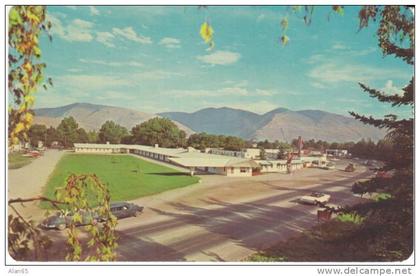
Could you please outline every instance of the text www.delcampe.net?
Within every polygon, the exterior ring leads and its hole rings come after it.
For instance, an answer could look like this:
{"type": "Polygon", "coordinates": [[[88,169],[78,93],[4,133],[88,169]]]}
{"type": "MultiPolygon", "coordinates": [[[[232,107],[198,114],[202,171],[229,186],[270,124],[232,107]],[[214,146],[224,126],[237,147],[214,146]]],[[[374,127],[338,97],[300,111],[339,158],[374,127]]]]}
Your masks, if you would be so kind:
{"type": "Polygon", "coordinates": [[[367,268],[355,267],[351,267],[343,268],[335,267],[333,268],[317,268],[317,274],[320,275],[381,275],[412,275],[412,267],[396,268],[385,267],[379,268],[367,268]]]}

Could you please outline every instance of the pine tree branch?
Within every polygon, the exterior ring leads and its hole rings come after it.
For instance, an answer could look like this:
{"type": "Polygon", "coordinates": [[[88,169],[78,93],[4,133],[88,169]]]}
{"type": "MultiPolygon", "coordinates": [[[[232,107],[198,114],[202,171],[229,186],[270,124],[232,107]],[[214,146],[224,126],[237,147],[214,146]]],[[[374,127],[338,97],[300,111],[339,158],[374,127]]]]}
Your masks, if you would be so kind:
{"type": "Polygon", "coordinates": [[[404,94],[401,96],[397,94],[391,95],[386,95],[386,93],[382,91],[368,87],[368,86],[362,83],[359,83],[362,89],[370,95],[370,97],[375,98],[382,102],[387,102],[392,103],[392,106],[411,105],[415,104],[414,103],[413,98],[413,78],[410,83],[410,84],[403,88],[404,94]]]}
{"type": "Polygon", "coordinates": [[[376,119],[371,116],[360,115],[354,112],[349,112],[351,116],[365,124],[372,125],[379,128],[385,128],[389,130],[394,130],[399,132],[399,134],[413,136],[413,118],[407,119],[397,120],[397,115],[387,115],[382,119],[376,119]]]}

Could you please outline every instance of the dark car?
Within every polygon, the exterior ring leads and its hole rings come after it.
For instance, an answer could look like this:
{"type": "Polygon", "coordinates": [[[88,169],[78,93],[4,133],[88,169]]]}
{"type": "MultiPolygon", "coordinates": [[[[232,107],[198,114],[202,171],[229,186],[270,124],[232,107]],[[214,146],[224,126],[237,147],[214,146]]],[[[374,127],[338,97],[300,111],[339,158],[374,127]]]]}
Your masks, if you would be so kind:
{"type": "MultiPolygon", "coordinates": [[[[115,202],[110,204],[110,209],[112,214],[118,219],[129,217],[135,217],[143,211],[143,207],[132,203],[124,202],[115,202]]],[[[68,227],[69,227],[72,222],[74,215],[71,213],[64,214],[61,212],[57,212],[57,213],[45,219],[41,222],[40,227],[46,229],[54,229],[63,230],[68,227]]],[[[95,224],[99,222],[103,222],[106,220],[104,218],[99,216],[95,211],[80,211],[81,217],[81,222],[74,223],[77,226],[81,226],[91,224],[95,224]]]]}
{"type": "Polygon", "coordinates": [[[137,216],[143,211],[144,207],[136,205],[136,204],[125,202],[115,202],[110,204],[111,213],[118,219],[129,217],[135,217],[137,216]]]}
{"type": "MultiPolygon", "coordinates": [[[[75,215],[71,213],[67,213],[63,214],[62,212],[57,212],[57,213],[45,219],[41,222],[40,227],[46,229],[54,229],[63,230],[71,225],[74,216],[75,215]]],[[[99,220],[98,216],[95,212],[81,211],[80,210],[81,220],[81,221],[76,222],[75,225],[78,226],[86,225],[91,224],[96,224],[99,220]]]]}

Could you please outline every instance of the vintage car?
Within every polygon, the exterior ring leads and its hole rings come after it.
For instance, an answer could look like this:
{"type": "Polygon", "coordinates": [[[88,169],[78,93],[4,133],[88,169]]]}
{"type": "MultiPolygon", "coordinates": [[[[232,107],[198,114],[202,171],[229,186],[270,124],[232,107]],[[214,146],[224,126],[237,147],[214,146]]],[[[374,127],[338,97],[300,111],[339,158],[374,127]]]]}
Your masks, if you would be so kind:
{"type": "MultiPolygon", "coordinates": [[[[54,229],[63,230],[70,226],[74,218],[74,214],[70,213],[57,212],[57,213],[45,219],[41,222],[40,227],[44,229],[54,229]]],[[[111,213],[118,219],[129,217],[136,217],[142,212],[144,207],[132,203],[124,202],[112,202],[110,206],[111,213]]],[[[98,215],[97,211],[80,211],[81,219],[82,220],[75,223],[76,226],[80,226],[99,223],[105,221],[106,219],[98,215]]]]}
{"type": "Polygon", "coordinates": [[[308,195],[303,196],[298,200],[302,203],[311,204],[315,205],[318,203],[323,203],[323,204],[327,203],[330,199],[330,195],[318,192],[314,192],[308,195]]]}
{"type": "Polygon", "coordinates": [[[113,215],[118,219],[129,217],[135,217],[137,216],[143,211],[144,207],[136,205],[136,204],[125,202],[113,202],[115,203],[111,203],[110,208],[113,215]]]}
{"type": "MultiPolygon", "coordinates": [[[[44,229],[54,229],[63,230],[70,226],[72,222],[74,217],[74,213],[58,212],[57,213],[45,219],[41,222],[40,227],[44,229]]],[[[79,213],[81,216],[81,221],[76,222],[74,225],[79,226],[91,224],[96,224],[100,220],[96,212],[84,211],[80,211],[79,213]]]]}

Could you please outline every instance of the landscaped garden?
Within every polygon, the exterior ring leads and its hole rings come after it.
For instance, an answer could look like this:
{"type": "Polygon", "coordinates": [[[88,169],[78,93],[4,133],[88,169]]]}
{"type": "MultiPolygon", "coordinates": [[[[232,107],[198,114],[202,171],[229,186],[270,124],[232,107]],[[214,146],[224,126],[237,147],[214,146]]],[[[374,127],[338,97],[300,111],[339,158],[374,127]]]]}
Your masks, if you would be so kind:
{"type": "Polygon", "coordinates": [[[168,190],[190,185],[198,182],[199,178],[176,170],[168,167],[149,162],[133,156],[127,155],[66,154],[61,159],[50,176],[47,184],[44,190],[44,195],[50,198],[54,198],[54,192],[56,188],[64,186],[67,178],[71,173],[80,174],[96,174],[103,183],[107,184],[110,192],[112,201],[129,200],[162,192],[168,190]]]}

